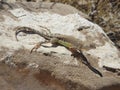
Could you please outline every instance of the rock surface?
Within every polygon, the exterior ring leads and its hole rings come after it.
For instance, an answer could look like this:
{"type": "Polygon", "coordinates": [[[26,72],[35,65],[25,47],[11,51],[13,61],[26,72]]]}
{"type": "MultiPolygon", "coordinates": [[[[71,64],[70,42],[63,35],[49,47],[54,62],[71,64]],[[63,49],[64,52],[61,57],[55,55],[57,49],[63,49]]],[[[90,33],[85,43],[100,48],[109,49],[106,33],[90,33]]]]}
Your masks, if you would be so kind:
{"type": "MultiPolygon", "coordinates": [[[[5,72],[1,72],[1,77],[4,77],[7,82],[5,82],[6,84],[12,82],[12,86],[18,90],[34,90],[39,90],[39,88],[44,88],[40,90],[48,90],[48,88],[51,90],[55,89],[56,90],[87,90],[92,89],[90,90],[96,89],[105,90],[111,88],[111,90],[115,90],[113,89],[119,90],[120,86],[120,77],[113,73],[107,71],[102,68],[103,66],[108,67],[114,69],[120,69],[120,53],[114,45],[99,26],[90,22],[82,17],[84,14],[81,15],[77,10],[72,7],[60,4],[56,4],[52,9],[49,8],[51,4],[43,3],[41,9],[38,3],[17,3],[13,5],[14,10],[5,10],[7,11],[2,10],[0,16],[0,47],[1,67],[4,63],[8,65],[8,69],[5,69],[5,72]],[[19,41],[18,43],[15,39],[15,28],[18,26],[25,26],[33,28],[37,30],[42,31],[39,25],[49,28],[52,33],[58,33],[67,35],[71,35],[75,37],[80,40],[81,44],[83,47],[83,52],[85,56],[93,66],[103,73],[103,78],[101,78],[90,70],[78,60],[72,58],[69,51],[63,47],[51,48],[46,48],[42,47],[38,49],[38,52],[34,52],[31,54],[29,54],[30,49],[38,42],[45,40],[37,35],[27,35],[22,33],[18,35],[19,41]],[[83,26],[91,27],[80,31],[77,29],[83,26]],[[41,83],[45,85],[45,87],[37,85],[39,84],[38,79],[41,83]],[[26,81],[18,79],[23,77],[25,75],[26,75],[25,79],[26,81]],[[4,73],[9,74],[10,78],[4,76],[4,73]],[[12,68],[12,73],[8,72],[9,68],[12,68]],[[18,75],[18,77],[13,77],[14,73],[18,75]],[[19,77],[19,73],[24,74],[20,76],[19,77]],[[18,88],[20,87],[25,87],[22,89],[18,88]],[[33,81],[30,80],[31,76],[33,81]],[[11,80],[12,77],[15,80],[11,80]],[[34,87],[34,81],[36,82],[34,87]],[[18,84],[13,84],[16,82],[18,84]],[[55,52],[52,54],[50,53],[55,52]]],[[[49,43],[45,45],[50,45],[49,43]]]]}

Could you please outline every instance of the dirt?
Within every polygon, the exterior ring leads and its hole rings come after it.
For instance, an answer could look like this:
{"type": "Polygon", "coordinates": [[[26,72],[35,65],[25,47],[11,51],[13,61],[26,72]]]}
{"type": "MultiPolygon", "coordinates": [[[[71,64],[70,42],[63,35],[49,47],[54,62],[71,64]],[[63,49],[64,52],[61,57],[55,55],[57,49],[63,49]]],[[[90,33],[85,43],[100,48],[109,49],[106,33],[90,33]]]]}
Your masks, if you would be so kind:
{"type": "MultiPolygon", "coordinates": [[[[3,64],[0,64],[0,68],[1,72],[0,73],[0,77],[6,82],[4,86],[9,88],[10,87],[14,89],[11,89],[11,90],[15,89],[13,90],[57,90],[55,89],[60,90],[65,90],[61,84],[60,85],[58,81],[53,78],[47,73],[45,72],[40,73],[42,74],[35,72],[31,72],[28,70],[20,71],[22,70],[16,69],[9,69],[11,68],[3,64]]],[[[0,86],[2,84],[1,82],[0,86]]],[[[3,88],[2,90],[4,90],[3,88]]]]}
{"type": "MultiPolygon", "coordinates": [[[[94,90],[92,89],[106,90],[110,88],[110,90],[119,90],[120,86],[120,77],[115,74],[111,72],[106,72],[103,70],[97,67],[97,69],[101,71],[103,75],[103,77],[100,77],[93,72],[86,66],[81,63],[81,65],[79,66],[74,66],[66,65],[62,63],[60,63],[60,58],[53,56],[46,56],[41,53],[38,53],[34,52],[31,54],[26,50],[19,50],[15,52],[15,54],[10,58],[17,66],[18,67],[14,67],[11,65],[7,65],[3,63],[5,62],[0,63],[0,77],[6,82],[5,87],[6,85],[9,89],[9,86],[16,90],[57,90],[94,90]],[[31,67],[27,68],[27,65],[30,63],[35,63],[39,65],[39,66],[40,67],[36,68],[31,67]]],[[[4,51],[0,53],[1,56],[5,55],[5,54],[7,50],[4,50],[4,51]]],[[[90,61],[92,65],[94,63],[90,61]]],[[[1,82],[0,85],[2,84],[1,82]]]]}

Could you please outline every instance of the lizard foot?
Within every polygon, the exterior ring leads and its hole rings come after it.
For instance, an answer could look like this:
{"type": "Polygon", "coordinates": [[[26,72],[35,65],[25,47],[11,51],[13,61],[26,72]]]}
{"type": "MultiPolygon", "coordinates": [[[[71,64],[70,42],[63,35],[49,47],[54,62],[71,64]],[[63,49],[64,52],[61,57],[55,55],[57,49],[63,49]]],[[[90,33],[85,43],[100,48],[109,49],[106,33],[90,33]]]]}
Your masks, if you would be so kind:
{"type": "Polygon", "coordinates": [[[41,48],[39,47],[43,45],[42,44],[50,42],[46,40],[38,43],[31,49],[30,54],[34,51],[33,50],[36,52],[38,48],[41,48]]]}
{"type": "Polygon", "coordinates": [[[38,43],[31,49],[30,54],[33,52],[33,49],[36,53],[37,50],[41,45],[40,41],[39,43],[38,43]]]}

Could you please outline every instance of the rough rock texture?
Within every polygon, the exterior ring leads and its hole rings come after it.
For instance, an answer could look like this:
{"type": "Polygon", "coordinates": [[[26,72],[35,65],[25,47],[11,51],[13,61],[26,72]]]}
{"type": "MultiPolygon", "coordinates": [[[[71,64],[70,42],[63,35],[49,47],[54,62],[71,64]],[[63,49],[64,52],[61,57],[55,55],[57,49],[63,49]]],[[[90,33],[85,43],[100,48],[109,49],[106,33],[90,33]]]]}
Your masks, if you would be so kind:
{"type": "MultiPolygon", "coordinates": [[[[60,4],[56,4],[52,9],[49,8],[51,4],[43,3],[40,9],[40,4],[36,3],[17,3],[13,5],[13,10],[9,10],[5,9],[6,11],[2,10],[0,13],[0,50],[1,64],[0,69],[2,70],[0,74],[7,86],[9,87],[9,82],[12,88],[18,90],[34,90],[39,90],[40,87],[43,90],[49,90],[47,89],[54,90],[87,90],[91,89],[91,90],[95,89],[106,90],[110,88],[113,90],[116,88],[116,90],[119,90],[120,86],[120,77],[113,73],[107,71],[102,68],[104,66],[114,69],[120,69],[120,53],[114,45],[99,26],[90,22],[82,17],[85,14],[78,14],[78,11],[72,7],[60,4]],[[16,41],[14,36],[15,32],[15,27],[20,26],[26,26],[42,31],[39,25],[44,26],[50,29],[52,33],[59,33],[67,35],[71,35],[77,38],[81,43],[84,55],[93,66],[99,70],[103,75],[103,79],[90,70],[87,66],[83,65],[80,61],[75,59],[70,56],[71,53],[63,47],[51,48],[46,48],[42,47],[38,49],[38,52],[34,52],[31,54],[29,54],[30,49],[38,42],[45,40],[37,35],[27,35],[23,33],[19,34],[18,39],[19,37],[19,42],[16,41]],[[90,28],[79,31],[78,28],[82,26],[89,26],[90,28]],[[15,77],[14,74],[18,74],[15,77]],[[38,85],[39,83],[40,81],[40,85],[38,85]],[[11,72],[8,71],[11,70],[11,72]]],[[[50,45],[49,43],[45,45],[50,45]]]]}

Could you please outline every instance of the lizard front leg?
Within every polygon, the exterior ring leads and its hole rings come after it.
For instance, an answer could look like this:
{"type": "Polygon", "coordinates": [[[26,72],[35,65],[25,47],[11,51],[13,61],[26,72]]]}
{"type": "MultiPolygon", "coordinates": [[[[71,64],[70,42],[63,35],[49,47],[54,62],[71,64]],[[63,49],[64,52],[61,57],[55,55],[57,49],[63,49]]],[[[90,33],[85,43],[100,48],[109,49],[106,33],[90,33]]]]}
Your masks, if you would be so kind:
{"type": "MultiPolygon", "coordinates": [[[[58,39],[57,38],[53,38],[49,40],[46,40],[42,42],[37,43],[31,50],[30,53],[32,53],[34,49],[36,52],[37,50],[41,45],[45,43],[49,43],[49,42],[53,45],[50,47],[54,47],[58,46],[57,43],[58,39]]],[[[47,46],[42,46],[45,47],[47,46]]]]}
{"type": "Polygon", "coordinates": [[[50,42],[51,41],[46,40],[45,41],[37,43],[32,49],[31,48],[30,54],[34,51],[32,50],[37,51],[38,47],[39,49],[41,45],[42,47],[42,44],[50,42]]]}

